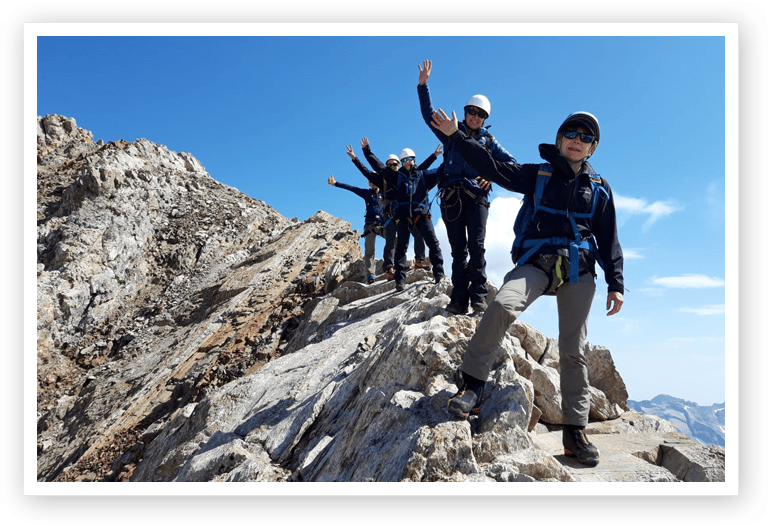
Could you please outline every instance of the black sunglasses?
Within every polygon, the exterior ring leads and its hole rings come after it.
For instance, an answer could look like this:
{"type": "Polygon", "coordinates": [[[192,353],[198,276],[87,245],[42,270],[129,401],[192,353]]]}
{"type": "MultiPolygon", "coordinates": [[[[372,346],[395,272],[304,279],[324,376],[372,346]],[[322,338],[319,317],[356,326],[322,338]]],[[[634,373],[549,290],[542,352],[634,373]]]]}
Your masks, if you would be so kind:
{"type": "Polygon", "coordinates": [[[403,163],[410,162],[415,162],[415,157],[405,157],[407,158],[403,158],[402,161],[403,163]]]}
{"type": "Polygon", "coordinates": [[[469,107],[464,111],[468,114],[481,117],[482,119],[486,119],[488,117],[487,113],[480,109],[472,107],[469,107]]]}
{"type": "Polygon", "coordinates": [[[567,131],[563,132],[563,136],[568,139],[575,139],[577,136],[584,144],[590,144],[594,141],[595,137],[592,135],[584,133],[580,133],[576,131],[572,130],[567,131]]]}
{"type": "Polygon", "coordinates": [[[387,163],[387,167],[394,167],[399,165],[399,162],[397,161],[392,161],[387,163]]]}

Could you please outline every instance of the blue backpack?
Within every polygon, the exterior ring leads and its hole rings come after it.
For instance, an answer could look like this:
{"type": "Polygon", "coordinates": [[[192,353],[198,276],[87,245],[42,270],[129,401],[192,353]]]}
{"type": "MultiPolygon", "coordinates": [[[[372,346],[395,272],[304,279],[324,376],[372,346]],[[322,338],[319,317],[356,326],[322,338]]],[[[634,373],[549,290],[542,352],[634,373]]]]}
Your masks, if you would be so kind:
{"type": "Polygon", "coordinates": [[[570,283],[578,283],[579,249],[584,249],[591,252],[602,268],[602,262],[596,249],[596,243],[593,235],[585,241],[581,239],[576,223],[576,219],[587,218],[591,224],[600,196],[609,200],[609,195],[603,186],[601,177],[596,174],[589,176],[592,190],[592,201],[589,213],[577,213],[554,209],[541,205],[541,201],[544,190],[553,173],[553,167],[548,163],[541,163],[539,167],[532,202],[528,193],[524,197],[523,202],[514,224],[515,239],[512,248],[512,257],[515,264],[522,265],[545,244],[565,247],[569,247],[570,265],[570,283]],[[539,211],[568,216],[574,232],[574,238],[561,237],[526,239],[523,235],[528,228],[534,216],[539,211]],[[515,254],[520,249],[527,249],[519,258],[515,259],[515,254]]]}

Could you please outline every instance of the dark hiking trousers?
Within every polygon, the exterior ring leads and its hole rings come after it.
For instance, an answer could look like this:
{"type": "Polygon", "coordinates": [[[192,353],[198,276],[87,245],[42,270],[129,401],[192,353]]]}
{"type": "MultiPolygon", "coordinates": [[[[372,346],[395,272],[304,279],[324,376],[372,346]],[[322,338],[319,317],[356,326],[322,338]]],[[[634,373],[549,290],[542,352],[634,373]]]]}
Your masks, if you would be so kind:
{"type": "MultiPolygon", "coordinates": [[[[469,375],[481,380],[487,380],[493,363],[501,349],[501,343],[508,328],[536,299],[557,286],[557,278],[550,280],[557,257],[535,260],[544,270],[529,264],[517,266],[505,276],[505,282],[485,312],[467,348],[461,369],[469,375]]],[[[559,322],[560,384],[562,397],[563,424],[585,426],[588,421],[590,403],[586,360],[584,354],[584,345],[586,341],[588,316],[595,291],[595,281],[593,275],[587,272],[579,276],[579,283],[569,283],[567,279],[556,291],[559,322]]]]}
{"type": "Polygon", "coordinates": [[[470,302],[484,302],[488,293],[484,244],[489,208],[487,200],[480,197],[476,199],[469,195],[462,187],[457,190],[441,204],[441,211],[451,249],[453,290],[450,301],[466,310],[470,302]]]}
{"type": "MultiPolygon", "coordinates": [[[[385,243],[383,251],[383,266],[384,270],[390,269],[394,268],[396,242],[397,240],[397,226],[395,220],[391,219],[386,226],[385,239],[385,243]]],[[[414,247],[415,259],[425,260],[425,244],[422,235],[417,231],[413,231],[414,247]]]]}
{"type": "Polygon", "coordinates": [[[396,283],[405,283],[405,270],[407,267],[407,252],[411,229],[420,233],[429,251],[429,256],[432,267],[433,274],[436,278],[444,275],[443,261],[439,245],[430,216],[419,216],[412,226],[407,218],[398,221],[397,226],[397,241],[395,259],[395,277],[396,283]]]}

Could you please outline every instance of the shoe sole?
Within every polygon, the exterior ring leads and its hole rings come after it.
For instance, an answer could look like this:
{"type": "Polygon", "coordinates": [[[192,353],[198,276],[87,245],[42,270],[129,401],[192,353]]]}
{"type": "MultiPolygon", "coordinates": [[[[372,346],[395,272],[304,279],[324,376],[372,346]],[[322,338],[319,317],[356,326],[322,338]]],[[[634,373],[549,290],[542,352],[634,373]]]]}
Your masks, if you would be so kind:
{"type": "Polygon", "coordinates": [[[580,463],[585,465],[589,467],[593,467],[597,466],[599,462],[599,458],[594,458],[582,459],[578,458],[576,454],[571,451],[567,449],[564,449],[564,454],[565,456],[574,458],[580,463]]]}

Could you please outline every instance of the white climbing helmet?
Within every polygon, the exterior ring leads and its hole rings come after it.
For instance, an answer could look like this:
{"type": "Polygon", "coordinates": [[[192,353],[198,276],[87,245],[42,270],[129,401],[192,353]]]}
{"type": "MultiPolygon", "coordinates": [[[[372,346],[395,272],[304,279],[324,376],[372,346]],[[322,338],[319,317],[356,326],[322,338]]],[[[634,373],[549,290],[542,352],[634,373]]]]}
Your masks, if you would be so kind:
{"type": "Polygon", "coordinates": [[[465,105],[464,109],[466,110],[468,106],[474,106],[479,108],[486,112],[489,118],[491,111],[491,105],[489,99],[483,95],[479,94],[471,96],[465,105]]]}
{"type": "Polygon", "coordinates": [[[415,155],[414,151],[409,148],[405,148],[400,152],[400,156],[399,158],[402,162],[402,159],[410,157],[414,157],[415,159],[415,155]]]}
{"type": "Polygon", "coordinates": [[[400,160],[397,155],[393,154],[390,154],[386,160],[385,164],[391,160],[399,161],[400,160]]]}

